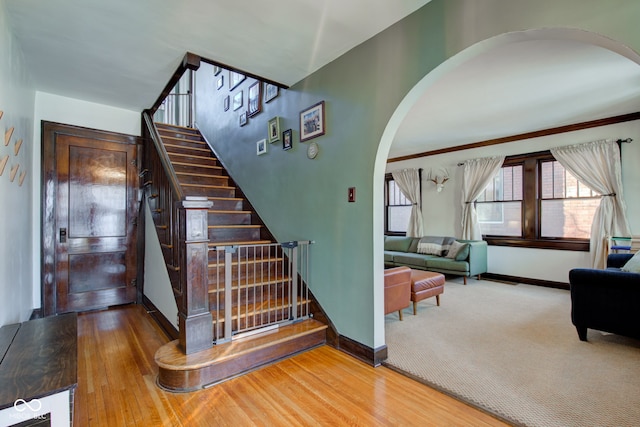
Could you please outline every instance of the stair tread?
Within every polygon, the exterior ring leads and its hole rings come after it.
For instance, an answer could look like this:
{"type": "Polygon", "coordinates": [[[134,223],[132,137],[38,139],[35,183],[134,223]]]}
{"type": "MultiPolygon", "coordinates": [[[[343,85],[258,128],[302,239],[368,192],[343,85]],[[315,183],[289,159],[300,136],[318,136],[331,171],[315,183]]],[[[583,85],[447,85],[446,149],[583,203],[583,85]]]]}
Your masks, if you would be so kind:
{"type": "MultiPolygon", "coordinates": [[[[283,274],[276,275],[263,275],[262,280],[253,280],[249,282],[240,283],[236,280],[232,280],[231,290],[243,290],[263,286],[271,285],[280,283],[281,284],[288,284],[290,281],[290,277],[283,274]]],[[[226,291],[224,288],[216,288],[214,284],[212,289],[211,284],[208,293],[213,294],[226,291]]],[[[276,306],[272,306],[271,309],[278,309],[282,303],[277,301],[272,301],[276,306]]],[[[253,303],[248,304],[254,310],[253,303]]]]}
{"type": "Polygon", "coordinates": [[[229,186],[216,185],[204,184],[197,184],[185,183],[181,183],[182,186],[193,187],[205,188],[226,189],[234,189],[237,187],[229,186]]]}
{"type": "MultiPolygon", "coordinates": [[[[245,259],[239,262],[240,261],[235,260],[231,262],[231,266],[235,267],[239,265],[255,264],[275,262],[281,262],[284,258],[280,256],[275,256],[270,258],[255,258],[245,259]]],[[[225,263],[224,260],[220,260],[220,262],[212,262],[208,264],[208,268],[213,268],[224,267],[225,263]]]]}
{"type": "MultiPolygon", "coordinates": [[[[189,143],[200,145],[206,145],[206,142],[202,141],[202,139],[197,140],[193,139],[189,139],[187,138],[174,136],[166,135],[161,135],[162,139],[169,139],[179,141],[183,141],[189,143]]],[[[198,136],[195,134],[193,134],[189,136],[198,136]]]]}
{"type": "MultiPolygon", "coordinates": [[[[215,161],[218,160],[214,157],[213,157],[212,153],[208,153],[211,155],[207,156],[203,156],[195,154],[189,153],[168,152],[169,157],[175,156],[190,157],[191,157],[199,159],[215,161]]],[[[190,166],[193,163],[189,163],[190,166]]]]}
{"type": "Polygon", "coordinates": [[[185,355],[179,347],[178,340],[172,341],[159,348],[155,355],[155,361],[159,367],[174,370],[192,370],[222,362],[271,346],[281,345],[283,342],[327,329],[327,325],[313,319],[308,319],[289,325],[282,326],[276,330],[222,344],[218,344],[209,349],[188,355],[185,355]]]}
{"type": "MultiPolygon", "coordinates": [[[[174,148],[186,150],[192,150],[198,152],[202,152],[211,153],[210,149],[207,148],[191,147],[181,145],[166,143],[164,143],[165,148],[169,147],[170,148],[174,148]]],[[[168,152],[168,154],[172,154],[174,153],[168,152]]]]}
{"type": "MultiPolygon", "coordinates": [[[[198,163],[181,162],[177,161],[170,162],[174,165],[185,166],[190,166],[204,168],[221,170],[224,169],[220,166],[216,165],[205,165],[198,163]]],[[[213,160],[215,159],[213,158],[207,158],[213,160]]]]}
{"type": "Polygon", "coordinates": [[[194,132],[198,132],[198,130],[194,128],[178,125],[162,122],[158,121],[154,121],[156,127],[161,127],[166,129],[171,128],[178,128],[183,129],[194,132]]]}
{"type": "Polygon", "coordinates": [[[202,177],[213,178],[221,180],[228,180],[227,176],[216,175],[203,173],[183,172],[176,172],[176,175],[181,175],[195,177],[202,177]]]}
{"type": "Polygon", "coordinates": [[[260,240],[258,241],[233,241],[209,242],[208,246],[212,247],[221,246],[225,246],[254,245],[261,245],[273,243],[269,240],[260,240]]]}
{"type": "Polygon", "coordinates": [[[253,228],[262,228],[263,226],[259,224],[224,224],[222,225],[208,225],[208,228],[215,229],[221,229],[240,228],[248,229],[253,228]]]}

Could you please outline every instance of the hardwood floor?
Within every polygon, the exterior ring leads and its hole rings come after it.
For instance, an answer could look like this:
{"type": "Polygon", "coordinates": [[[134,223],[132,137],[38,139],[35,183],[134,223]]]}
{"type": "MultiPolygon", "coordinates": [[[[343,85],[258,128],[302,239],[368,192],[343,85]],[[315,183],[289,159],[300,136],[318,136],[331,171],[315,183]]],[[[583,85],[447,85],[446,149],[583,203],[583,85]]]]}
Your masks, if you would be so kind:
{"type": "Polygon", "coordinates": [[[78,387],[75,399],[75,426],[204,426],[286,425],[421,426],[506,426],[503,422],[439,392],[384,367],[373,368],[329,346],[323,346],[201,391],[181,394],[165,392],[156,386],[157,367],[154,362],[155,351],[169,340],[140,305],[130,305],[104,311],[81,314],[78,318],[78,387]]]}

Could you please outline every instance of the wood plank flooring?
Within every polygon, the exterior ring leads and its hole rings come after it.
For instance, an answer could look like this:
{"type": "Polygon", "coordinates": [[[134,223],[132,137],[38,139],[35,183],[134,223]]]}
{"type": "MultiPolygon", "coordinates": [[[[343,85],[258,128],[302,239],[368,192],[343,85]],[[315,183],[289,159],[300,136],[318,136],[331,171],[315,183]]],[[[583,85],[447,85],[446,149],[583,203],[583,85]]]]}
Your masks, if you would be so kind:
{"type": "Polygon", "coordinates": [[[104,311],[81,314],[78,319],[78,386],[75,401],[75,426],[231,426],[263,425],[268,426],[324,425],[337,426],[506,426],[501,421],[384,367],[373,368],[329,346],[323,346],[201,391],[181,394],[165,392],[156,386],[157,369],[153,359],[155,351],[169,340],[140,305],[131,305],[104,311]]]}

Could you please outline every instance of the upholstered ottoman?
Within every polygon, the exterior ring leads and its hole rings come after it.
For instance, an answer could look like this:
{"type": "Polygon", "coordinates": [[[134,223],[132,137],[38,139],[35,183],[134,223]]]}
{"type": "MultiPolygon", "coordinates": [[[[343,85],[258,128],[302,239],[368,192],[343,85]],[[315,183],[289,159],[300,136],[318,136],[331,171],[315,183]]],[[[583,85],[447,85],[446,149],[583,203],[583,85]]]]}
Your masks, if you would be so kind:
{"type": "Polygon", "coordinates": [[[440,294],[444,292],[445,277],[443,274],[434,272],[412,269],[411,280],[411,300],[413,303],[413,314],[416,315],[417,311],[417,303],[422,300],[435,296],[438,307],[440,304],[440,294]]]}

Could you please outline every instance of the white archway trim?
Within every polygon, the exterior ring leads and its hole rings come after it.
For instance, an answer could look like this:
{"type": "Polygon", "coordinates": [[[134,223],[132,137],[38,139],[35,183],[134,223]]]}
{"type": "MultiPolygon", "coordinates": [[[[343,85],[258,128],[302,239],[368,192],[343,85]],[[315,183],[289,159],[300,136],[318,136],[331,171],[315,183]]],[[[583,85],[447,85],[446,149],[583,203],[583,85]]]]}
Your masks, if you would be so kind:
{"type": "Polygon", "coordinates": [[[542,28],[501,34],[477,43],[468,47],[451,57],[431,71],[414,86],[401,101],[389,120],[381,137],[374,164],[372,189],[373,193],[373,271],[374,333],[374,347],[378,348],[385,344],[384,318],[384,289],[383,285],[384,257],[384,218],[383,211],[380,207],[384,205],[383,194],[384,176],[390,148],[397,132],[405,117],[427,89],[450,71],[479,56],[497,47],[509,44],[538,40],[571,40],[601,47],[617,53],[635,62],[640,64],[640,55],[629,47],[615,40],[593,32],[574,28],[542,28]]]}

